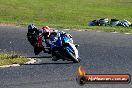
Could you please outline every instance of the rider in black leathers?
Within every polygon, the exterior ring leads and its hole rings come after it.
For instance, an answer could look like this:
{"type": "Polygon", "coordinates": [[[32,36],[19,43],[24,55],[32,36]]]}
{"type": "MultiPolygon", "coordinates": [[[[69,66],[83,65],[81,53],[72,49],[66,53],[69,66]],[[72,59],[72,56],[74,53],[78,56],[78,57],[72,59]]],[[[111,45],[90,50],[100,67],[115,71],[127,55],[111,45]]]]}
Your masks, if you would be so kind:
{"type": "Polygon", "coordinates": [[[43,50],[42,47],[39,46],[37,38],[39,35],[39,33],[43,32],[42,31],[38,29],[32,24],[30,24],[29,26],[28,24],[28,29],[27,38],[30,43],[34,48],[34,52],[36,56],[37,55],[43,50]]]}

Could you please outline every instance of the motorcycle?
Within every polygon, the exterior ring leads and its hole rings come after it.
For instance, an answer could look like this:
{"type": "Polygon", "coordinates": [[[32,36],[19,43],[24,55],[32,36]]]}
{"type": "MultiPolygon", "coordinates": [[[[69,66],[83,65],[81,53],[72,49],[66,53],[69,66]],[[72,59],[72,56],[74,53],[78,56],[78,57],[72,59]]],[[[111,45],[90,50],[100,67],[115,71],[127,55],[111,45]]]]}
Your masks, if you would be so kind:
{"type": "Polygon", "coordinates": [[[33,46],[35,55],[37,55],[42,51],[46,52],[45,51],[45,50],[41,43],[41,37],[36,37],[35,33],[32,33],[28,32],[27,34],[27,38],[31,45],[33,46]],[[39,42],[38,43],[38,41],[39,41],[39,42]]]}
{"type": "Polygon", "coordinates": [[[80,59],[78,53],[77,46],[73,44],[72,38],[71,38],[68,36],[64,34],[58,33],[58,35],[56,37],[56,41],[55,42],[51,44],[51,48],[53,60],[54,58],[57,59],[62,58],[62,60],[74,61],[72,62],[76,63],[79,63],[80,61],[80,59]]]}
{"type": "Polygon", "coordinates": [[[49,44],[45,42],[47,41],[42,42],[42,38],[44,37],[41,36],[37,37],[36,38],[35,33],[27,33],[27,36],[28,40],[34,48],[34,52],[36,56],[37,55],[42,51],[44,51],[44,53],[48,53],[47,52],[52,55],[52,59],[54,59],[54,61],[56,57],[56,60],[62,58],[60,59],[64,60],[73,61],[75,63],[81,62],[80,61],[80,59],[78,53],[77,46],[73,44],[73,42],[72,38],[71,38],[65,34],[57,33],[55,31],[55,35],[54,33],[50,35],[53,37],[50,37],[55,39],[49,39],[52,40],[52,43],[49,44]],[[48,47],[44,47],[42,46],[47,46],[48,45],[48,47]],[[49,49],[47,50],[45,52],[45,49],[49,49]],[[46,43],[46,45],[44,44],[42,43],[46,43]],[[53,41],[54,40],[56,41],[53,41]]]}

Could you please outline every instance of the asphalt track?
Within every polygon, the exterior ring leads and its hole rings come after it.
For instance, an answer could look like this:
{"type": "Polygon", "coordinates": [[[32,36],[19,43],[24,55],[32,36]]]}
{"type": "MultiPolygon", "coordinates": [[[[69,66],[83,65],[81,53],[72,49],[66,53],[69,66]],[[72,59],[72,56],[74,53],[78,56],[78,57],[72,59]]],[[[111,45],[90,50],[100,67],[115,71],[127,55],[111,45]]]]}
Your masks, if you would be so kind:
{"type": "Polygon", "coordinates": [[[132,88],[132,83],[128,84],[87,84],[83,86],[78,85],[76,81],[76,74],[78,66],[83,66],[85,70],[86,70],[88,74],[119,74],[123,74],[127,73],[132,75],[132,35],[127,35],[118,33],[118,34],[109,33],[101,32],[91,32],[65,31],[73,35],[74,42],[80,44],[79,50],[79,54],[82,60],[79,64],[74,64],[70,62],[64,61],[60,61],[62,60],[55,62],[51,61],[50,55],[45,54],[41,53],[40,55],[36,56],[34,55],[32,46],[29,43],[26,38],[26,31],[27,33],[26,27],[0,27],[0,52],[12,53],[14,52],[20,55],[37,58],[39,59],[39,62],[35,64],[25,65],[18,67],[4,68],[0,68],[0,88],[132,88]]]}

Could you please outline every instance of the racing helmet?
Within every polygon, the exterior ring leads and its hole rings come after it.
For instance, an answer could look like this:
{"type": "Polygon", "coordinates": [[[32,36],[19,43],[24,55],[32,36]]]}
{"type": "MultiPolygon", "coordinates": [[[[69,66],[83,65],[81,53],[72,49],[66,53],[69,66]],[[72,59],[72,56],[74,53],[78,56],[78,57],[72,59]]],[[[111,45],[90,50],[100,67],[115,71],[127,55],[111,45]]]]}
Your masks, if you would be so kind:
{"type": "Polygon", "coordinates": [[[35,28],[34,24],[29,24],[28,27],[28,31],[29,33],[33,33],[35,31],[36,27],[35,28]]]}
{"type": "Polygon", "coordinates": [[[45,36],[49,36],[50,34],[50,30],[49,26],[43,26],[42,29],[45,36]]]}

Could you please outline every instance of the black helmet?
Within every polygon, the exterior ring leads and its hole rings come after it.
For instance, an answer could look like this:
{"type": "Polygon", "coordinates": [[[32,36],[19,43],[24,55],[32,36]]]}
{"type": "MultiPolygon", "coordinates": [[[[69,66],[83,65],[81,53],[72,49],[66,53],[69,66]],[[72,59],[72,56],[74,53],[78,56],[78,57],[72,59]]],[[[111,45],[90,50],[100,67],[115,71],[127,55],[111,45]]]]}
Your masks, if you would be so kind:
{"type": "Polygon", "coordinates": [[[28,26],[28,30],[31,30],[37,27],[34,26],[34,24],[29,24],[28,26]]]}
{"type": "Polygon", "coordinates": [[[29,24],[28,27],[28,32],[30,33],[32,33],[36,30],[33,30],[37,28],[33,25],[35,24],[29,24]]]}

